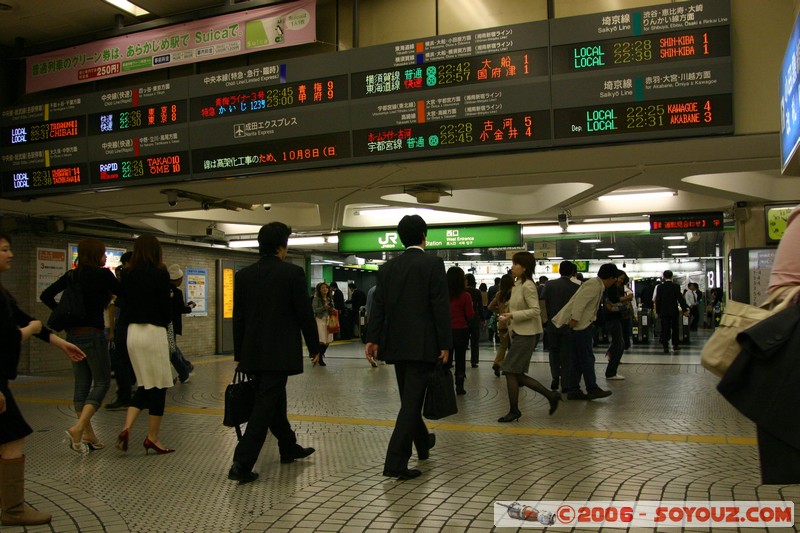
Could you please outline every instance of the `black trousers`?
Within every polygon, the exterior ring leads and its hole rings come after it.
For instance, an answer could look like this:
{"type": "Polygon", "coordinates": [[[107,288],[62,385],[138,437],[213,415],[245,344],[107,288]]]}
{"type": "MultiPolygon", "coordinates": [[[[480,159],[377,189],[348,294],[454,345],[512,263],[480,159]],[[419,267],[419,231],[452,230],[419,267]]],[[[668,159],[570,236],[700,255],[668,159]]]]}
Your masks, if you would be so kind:
{"type": "Polygon", "coordinates": [[[265,441],[268,431],[271,431],[277,440],[281,455],[289,455],[293,450],[296,443],[296,437],[287,418],[287,405],[286,386],[288,379],[288,375],[281,373],[262,373],[253,375],[256,382],[256,398],[252,414],[247,424],[245,432],[235,449],[233,461],[243,469],[252,470],[265,441]]]}
{"type": "Polygon", "coordinates": [[[479,317],[475,317],[468,322],[471,362],[471,365],[478,365],[479,361],[479,350],[480,334],[482,322],[479,317]]]}
{"type": "Polygon", "coordinates": [[[427,382],[436,364],[432,362],[414,361],[399,361],[394,364],[401,401],[401,406],[389,444],[384,466],[386,470],[402,470],[407,468],[412,450],[412,442],[416,447],[418,452],[428,449],[428,431],[422,416],[422,410],[427,382]]]}
{"type": "Polygon", "coordinates": [[[624,351],[623,321],[616,319],[610,319],[606,321],[606,327],[611,338],[611,344],[608,350],[610,357],[605,373],[606,378],[615,376],[624,351]]]}
{"type": "Polygon", "coordinates": [[[549,358],[549,364],[551,373],[551,377],[554,382],[560,382],[562,392],[568,392],[570,383],[570,371],[573,352],[571,331],[567,325],[557,329],[550,320],[547,325],[547,331],[549,358]]]}
{"type": "Polygon", "coordinates": [[[679,337],[678,326],[680,318],[680,314],[669,315],[663,314],[658,317],[662,324],[661,333],[661,342],[665,350],[669,348],[669,340],[672,340],[673,349],[679,346],[679,337]]]}

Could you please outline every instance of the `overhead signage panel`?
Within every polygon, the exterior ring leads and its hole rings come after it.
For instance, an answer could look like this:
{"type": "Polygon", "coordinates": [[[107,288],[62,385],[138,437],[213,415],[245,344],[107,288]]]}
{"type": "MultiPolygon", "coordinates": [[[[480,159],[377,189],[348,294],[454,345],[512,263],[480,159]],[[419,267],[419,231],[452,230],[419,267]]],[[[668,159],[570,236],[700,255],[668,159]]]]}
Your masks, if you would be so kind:
{"type": "MultiPolygon", "coordinates": [[[[489,225],[434,227],[429,227],[426,242],[426,249],[458,249],[520,246],[522,241],[521,236],[521,227],[517,224],[496,224],[489,225]]],[[[338,252],[343,253],[375,252],[386,251],[403,251],[404,247],[395,228],[359,231],[343,231],[339,233],[338,252]]]]}
{"type": "Polygon", "coordinates": [[[781,123],[780,133],[782,173],[786,175],[800,175],[800,158],[798,154],[798,145],[800,145],[800,82],[798,78],[800,66],[800,16],[795,21],[792,33],[789,40],[781,66],[780,77],[781,123]]]}

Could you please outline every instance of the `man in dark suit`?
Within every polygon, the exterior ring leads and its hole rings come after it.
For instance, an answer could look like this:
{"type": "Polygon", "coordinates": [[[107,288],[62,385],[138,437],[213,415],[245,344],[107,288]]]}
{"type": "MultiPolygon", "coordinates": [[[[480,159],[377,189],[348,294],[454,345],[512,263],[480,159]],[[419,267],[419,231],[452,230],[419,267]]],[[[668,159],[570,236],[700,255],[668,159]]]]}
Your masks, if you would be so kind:
{"type": "Polygon", "coordinates": [[[298,266],[282,261],[286,257],[291,229],[283,223],[273,222],[262,227],[258,237],[261,258],[258,262],[239,271],[235,274],[233,322],[234,358],[238,363],[240,370],[256,381],[256,397],[254,407],[245,432],[235,449],[232,466],[227,477],[244,484],[255,480],[259,475],[252,471],[269,430],[278,441],[281,463],[290,463],[313,453],[315,448],[304,448],[299,445],[288,421],[286,387],[288,376],[303,373],[303,360],[301,331],[315,365],[319,360],[319,342],[316,324],[307,292],[304,271],[298,266]]]}
{"type": "Polygon", "coordinates": [[[452,346],[448,289],[443,260],[424,251],[427,225],[419,215],[403,216],[398,226],[399,236],[406,250],[403,254],[389,261],[380,268],[367,332],[366,357],[371,363],[376,357],[394,365],[401,401],[401,406],[387,452],[383,472],[385,476],[409,479],[419,476],[421,471],[407,468],[414,442],[419,460],[426,460],[435,442],[435,435],[429,434],[421,415],[427,380],[434,368],[437,360],[446,363],[452,346]]]}
{"type": "Polygon", "coordinates": [[[663,278],[664,282],[658,286],[654,298],[655,310],[658,315],[661,322],[661,340],[665,355],[669,353],[669,340],[671,339],[674,352],[680,351],[679,342],[678,322],[680,319],[680,315],[678,309],[680,308],[684,315],[688,317],[688,308],[679,286],[672,281],[673,273],[670,269],[663,272],[663,278]]]}

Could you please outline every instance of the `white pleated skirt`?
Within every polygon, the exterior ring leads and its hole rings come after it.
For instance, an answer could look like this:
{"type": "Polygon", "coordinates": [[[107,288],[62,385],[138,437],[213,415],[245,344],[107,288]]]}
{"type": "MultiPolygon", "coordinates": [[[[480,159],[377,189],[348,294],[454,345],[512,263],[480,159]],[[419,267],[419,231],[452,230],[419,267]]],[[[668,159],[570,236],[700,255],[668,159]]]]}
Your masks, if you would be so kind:
{"type": "Polygon", "coordinates": [[[138,386],[142,386],[146,389],[157,388],[167,388],[172,387],[173,383],[169,353],[169,346],[166,328],[148,324],[131,324],[128,326],[127,345],[130,358],[136,377],[138,386]]]}

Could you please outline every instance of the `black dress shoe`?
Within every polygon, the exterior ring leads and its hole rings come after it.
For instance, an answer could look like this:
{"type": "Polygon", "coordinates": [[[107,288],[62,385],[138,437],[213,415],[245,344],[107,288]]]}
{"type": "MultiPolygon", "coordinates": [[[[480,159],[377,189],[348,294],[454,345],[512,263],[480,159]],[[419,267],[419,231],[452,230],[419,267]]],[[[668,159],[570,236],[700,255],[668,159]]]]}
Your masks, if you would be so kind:
{"type": "Polygon", "coordinates": [[[570,400],[587,400],[589,399],[587,395],[583,392],[581,391],[578,391],[574,392],[568,392],[567,395],[567,399],[570,400]]]}
{"type": "Polygon", "coordinates": [[[280,463],[284,464],[288,464],[293,462],[297,459],[301,459],[309,456],[315,452],[315,449],[312,447],[304,448],[298,445],[288,454],[286,455],[281,455],[280,459],[280,463]]]}
{"type": "Polygon", "coordinates": [[[382,474],[387,477],[395,477],[401,480],[407,480],[415,478],[420,476],[422,472],[420,470],[404,468],[406,469],[396,470],[385,469],[382,474]]]}
{"type": "Polygon", "coordinates": [[[612,393],[612,391],[604,390],[599,388],[588,392],[585,399],[591,400],[603,398],[610,396],[612,393]]]}
{"type": "Polygon", "coordinates": [[[436,442],[436,436],[432,433],[428,433],[428,449],[421,451],[418,450],[418,460],[427,460],[430,454],[430,450],[435,446],[436,442]]]}
{"type": "Polygon", "coordinates": [[[248,470],[235,463],[234,464],[229,471],[228,475],[228,479],[235,480],[239,482],[239,484],[245,484],[256,480],[260,476],[256,473],[248,470]]]}
{"type": "Polygon", "coordinates": [[[555,379],[554,378],[551,382],[550,389],[553,391],[557,391],[559,387],[559,380],[555,379]]]}

